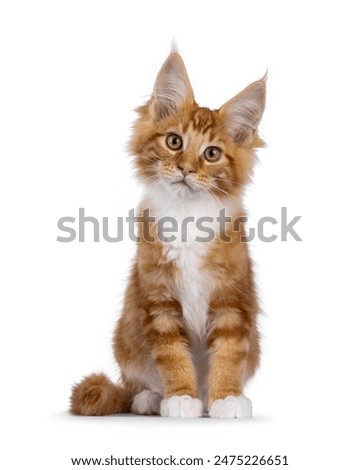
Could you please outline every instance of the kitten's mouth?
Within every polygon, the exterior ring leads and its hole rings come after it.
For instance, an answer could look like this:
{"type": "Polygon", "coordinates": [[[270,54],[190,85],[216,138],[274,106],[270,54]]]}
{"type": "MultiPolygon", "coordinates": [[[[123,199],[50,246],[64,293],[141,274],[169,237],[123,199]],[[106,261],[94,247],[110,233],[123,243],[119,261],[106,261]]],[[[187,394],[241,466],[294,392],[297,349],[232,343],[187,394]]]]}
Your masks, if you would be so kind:
{"type": "Polygon", "coordinates": [[[172,182],[173,185],[176,185],[185,186],[193,191],[194,190],[186,180],[184,177],[182,180],[180,180],[172,182]]]}

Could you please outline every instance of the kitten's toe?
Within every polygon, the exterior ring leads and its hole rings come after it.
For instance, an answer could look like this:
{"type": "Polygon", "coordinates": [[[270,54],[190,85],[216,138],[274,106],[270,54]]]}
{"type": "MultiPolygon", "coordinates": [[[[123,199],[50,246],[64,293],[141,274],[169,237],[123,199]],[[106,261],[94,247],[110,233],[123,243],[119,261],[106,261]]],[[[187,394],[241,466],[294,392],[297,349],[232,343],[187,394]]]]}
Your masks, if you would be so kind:
{"type": "Polygon", "coordinates": [[[209,412],[210,417],[215,418],[238,418],[243,419],[252,417],[252,404],[250,400],[243,395],[238,396],[228,396],[224,399],[215,400],[210,407],[209,412]]]}
{"type": "Polygon", "coordinates": [[[192,398],[188,395],[183,395],[179,396],[173,396],[169,398],[162,400],[161,405],[161,416],[166,417],[197,418],[202,416],[203,410],[203,406],[201,400],[192,398]]]}
{"type": "Polygon", "coordinates": [[[144,390],[135,396],[131,408],[131,412],[141,415],[156,415],[160,414],[160,410],[161,396],[156,392],[149,390],[144,390]]]}

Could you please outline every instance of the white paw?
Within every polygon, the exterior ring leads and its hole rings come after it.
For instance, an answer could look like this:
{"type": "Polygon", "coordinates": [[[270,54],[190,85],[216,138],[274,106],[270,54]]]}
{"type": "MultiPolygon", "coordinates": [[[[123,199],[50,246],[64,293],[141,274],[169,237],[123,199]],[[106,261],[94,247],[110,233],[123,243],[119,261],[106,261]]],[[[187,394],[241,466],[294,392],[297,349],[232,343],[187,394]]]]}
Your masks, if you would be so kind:
{"type": "Polygon", "coordinates": [[[157,393],[150,390],[144,390],[135,396],[131,408],[131,412],[141,415],[151,415],[160,414],[160,410],[161,396],[157,393]]]}
{"type": "Polygon", "coordinates": [[[236,396],[228,396],[224,399],[215,400],[210,407],[209,412],[210,417],[215,418],[238,418],[243,419],[252,417],[252,404],[250,400],[243,395],[235,397],[236,396]]]}
{"type": "Polygon", "coordinates": [[[201,400],[192,398],[188,395],[183,395],[179,396],[173,396],[169,398],[162,400],[161,405],[161,416],[166,417],[196,418],[200,417],[202,416],[203,408],[201,400]]]}

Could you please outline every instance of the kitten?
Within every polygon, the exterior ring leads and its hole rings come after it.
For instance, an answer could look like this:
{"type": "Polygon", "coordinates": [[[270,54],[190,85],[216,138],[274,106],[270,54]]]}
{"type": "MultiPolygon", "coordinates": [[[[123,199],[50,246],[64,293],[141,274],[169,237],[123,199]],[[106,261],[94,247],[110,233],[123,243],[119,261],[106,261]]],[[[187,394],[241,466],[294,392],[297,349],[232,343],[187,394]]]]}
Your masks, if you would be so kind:
{"type": "Polygon", "coordinates": [[[200,417],[207,411],[212,418],[246,418],[252,415],[251,401],[243,395],[244,383],[258,368],[260,352],[257,319],[258,308],[251,264],[246,243],[242,241],[246,234],[241,218],[245,215],[242,203],[243,190],[251,177],[255,158],[255,149],[264,145],[257,131],[265,107],[265,78],[253,83],[217,110],[200,107],[196,104],[185,66],[178,52],[173,50],[159,71],[151,98],[148,103],[138,109],[138,116],[129,148],[134,157],[138,176],[146,186],[146,195],[139,208],[138,215],[147,215],[155,218],[138,229],[140,240],[126,293],[123,311],[117,325],[114,337],[114,353],[121,370],[121,383],[115,385],[103,374],[92,374],[73,387],[71,399],[71,413],[86,415],[102,415],[125,412],[148,415],[157,414],[167,417],[200,417]],[[182,233],[170,234],[161,219],[171,215],[173,225],[182,226],[182,233]],[[206,226],[214,235],[210,241],[204,241],[204,232],[196,221],[203,216],[208,217],[206,226]],[[224,210],[227,218],[222,225],[216,221],[224,210]]]}

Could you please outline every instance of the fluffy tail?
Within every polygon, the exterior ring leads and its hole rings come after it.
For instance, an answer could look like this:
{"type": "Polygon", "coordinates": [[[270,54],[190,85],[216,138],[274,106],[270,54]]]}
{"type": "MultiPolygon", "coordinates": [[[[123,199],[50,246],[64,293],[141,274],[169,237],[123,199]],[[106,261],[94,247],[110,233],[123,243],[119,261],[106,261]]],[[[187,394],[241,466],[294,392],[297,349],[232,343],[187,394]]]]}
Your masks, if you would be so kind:
{"type": "Polygon", "coordinates": [[[78,415],[94,416],[105,415],[128,412],[131,406],[132,394],[124,388],[119,385],[115,384],[104,374],[91,374],[83,379],[80,383],[73,385],[72,392],[70,399],[70,409],[71,413],[78,415]]]}

